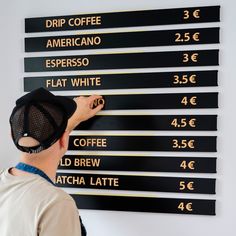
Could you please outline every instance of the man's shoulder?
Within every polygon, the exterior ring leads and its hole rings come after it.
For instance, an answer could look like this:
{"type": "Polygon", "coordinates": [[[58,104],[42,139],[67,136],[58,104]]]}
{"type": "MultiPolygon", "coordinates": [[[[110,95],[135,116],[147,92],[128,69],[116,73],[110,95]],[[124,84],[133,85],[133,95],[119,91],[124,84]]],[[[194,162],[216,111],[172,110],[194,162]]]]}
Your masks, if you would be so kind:
{"type": "Polygon", "coordinates": [[[61,201],[66,200],[73,201],[72,197],[67,193],[63,190],[51,184],[50,183],[43,180],[42,180],[38,187],[36,184],[35,188],[39,195],[40,193],[42,201],[44,199],[47,201],[61,201]]]}
{"type": "Polygon", "coordinates": [[[64,209],[67,208],[68,210],[76,212],[77,210],[76,204],[71,196],[63,190],[57,187],[52,185],[45,182],[45,183],[42,184],[42,189],[36,193],[34,193],[38,195],[37,196],[35,200],[35,205],[37,205],[39,210],[40,214],[42,214],[50,209],[50,211],[56,212],[60,212],[60,209],[64,209]]]}

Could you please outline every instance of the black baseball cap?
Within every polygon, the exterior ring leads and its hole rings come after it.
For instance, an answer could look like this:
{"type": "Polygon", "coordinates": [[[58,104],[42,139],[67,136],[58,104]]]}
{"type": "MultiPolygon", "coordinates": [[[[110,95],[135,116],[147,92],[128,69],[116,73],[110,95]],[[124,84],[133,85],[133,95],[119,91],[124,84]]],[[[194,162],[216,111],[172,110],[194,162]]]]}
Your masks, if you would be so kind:
{"type": "Polygon", "coordinates": [[[24,152],[31,153],[37,153],[48,148],[53,144],[61,137],[65,130],[67,126],[68,120],[72,115],[75,111],[77,106],[74,100],[63,96],[57,96],[53,94],[47,90],[43,88],[39,88],[23,96],[16,101],[16,105],[13,110],[10,117],[10,121],[12,137],[14,143],[18,149],[24,152]],[[19,140],[24,137],[30,137],[36,140],[39,144],[35,146],[22,146],[19,144],[19,140]]]}

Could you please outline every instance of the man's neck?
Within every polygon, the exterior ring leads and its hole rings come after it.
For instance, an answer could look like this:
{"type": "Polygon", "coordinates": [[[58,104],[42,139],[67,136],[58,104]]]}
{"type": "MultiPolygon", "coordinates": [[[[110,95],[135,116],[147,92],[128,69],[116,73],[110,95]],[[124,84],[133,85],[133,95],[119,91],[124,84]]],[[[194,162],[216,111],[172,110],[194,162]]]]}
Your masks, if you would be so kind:
{"type": "Polygon", "coordinates": [[[48,164],[34,162],[22,160],[20,161],[24,163],[35,167],[42,171],[55,183],[56,174],[57,168],[58,165],[56,164],[57,165],[52,165],[52,163],[46,163],[48,164]]]}
{"type": "MultiPolygon", "coordinates": [[[[56,158],[51,156],[45,155],[46,156],[35,154],[30,154],[30,157],[27,153],[27,155],[23,154],[20,159],[20,162],[33,166],[41,170],[42,171],[55,183],[56,176],[56,172],[58,167],[60,158],[56,158]]],[[[23,175],[30,174],[24,171],[20,171],[13,169],[11,173],[14,175],[23,175]]]]}
{"type": "MultiPolygon", "coordinates": [[[[55,182],[56,172],[55,168],[54,170],[52,169],[44,168],[44,166],[41,166],[23,161],[20,162],[30,165],[31,166],[33,166],[42,171],[51,179],[54,184],[55,182]]],[[[20,170],[16,168],[11,168],[10,170],[10,174],[11,174],[15,176],[21,176],[32,175],[33,173],[22,170],[20,170]]]]}

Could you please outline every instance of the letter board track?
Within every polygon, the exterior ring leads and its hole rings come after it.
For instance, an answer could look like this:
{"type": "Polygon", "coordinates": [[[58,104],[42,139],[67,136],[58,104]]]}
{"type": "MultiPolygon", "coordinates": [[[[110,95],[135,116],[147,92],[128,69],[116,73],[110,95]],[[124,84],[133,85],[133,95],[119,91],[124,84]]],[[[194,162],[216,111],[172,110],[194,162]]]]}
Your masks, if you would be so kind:
{"type": "Polygon", "coordinates": [[[33,77],[24,77],[24,89],[26,92],[31,91],[39,87],[44,87],[44,88],[52,91],[75,90],[88,90],[111,89],[123,89],[146,88],[153,88],[178,87],[195,87],[214,86],[218,86],[218,71],[214,70],[209,70],[205,71],[185,71],[150,73],[140,73],[118,74],[105,74],[85,75],[63,76],[59,76],[55,75],[51,76],[33,77]]]}
{"type": "Polygon", "coordinates": [[[217,130],[217,115],[135,115],[137,116],[129,115],[97,115],[89,120],[80,124],[74,130],[192,130],[192,131],[196,130],[202,131],[206,130],[213,131],[217,130]]]}
{"type": "Polygon", "coordinates": [[[215,194],[215,179],[211,178],[197,178],[175,177],[165,177],[143,176],[125,175],[85,174],[62,173],[58,173],[56,177],[56,182],[57,186],[62,187],[82,188],[105,189],[125,190],[140,191],[146,191],[169,192],[196,193],[203,194],[215,194]]]}
{"type": "Polygon", "coordinates": [[[74,150],[78,151],[85,150],[98,150],[103,151],[107,150],[112,151],[172,151],[179,152],[177,151],[186,152],[216,152],[216,136],[140,136],[136,135],[130,136],[123,135],[105,136],[77,136],[71,135],[69,142],[69,150],[74,150]]]}
{"type": "Polygon", "coordinates": [[[214,92],[208,93],[182,93],[170,94],[172,93],[166,94],[147,94],[117,95],[104,95],[102,99],[98,99],[98,100],[94,102],[94,107],[100,104],[104,104],[104,110],[122,110],[145,109],[183,109],[190,108],[188,109],[207,108],[218,108],[218,93],[214,92]]]}
{"type": "Polygon", "coordinates": [[[186,173],[190,172],[195,173],[216,173],[216,157],[185,157],[157,156],[136,156],[96,155],[97,156],[89,155],[65,155],[63,159],[60,162],[59,169],[80,170],[103,170],[110,171],[108,170],[117,171],[137,171],[160,172],[181,172],[186,173]]]}
{"type": "Polygon", "coordinates": [[[170,9],[152,10],[125,12],[103,13],[99,13],[83,15],[76,15],[64,16],[29,18],[25,19],[25,33],[39,32],[54,31],[77,30],[86,29],[109,28],[123,27],[144,26],[158,25],[177,24],[202,23],[212,22],[216,22],[220,21],[220,6],[208,6],[206,7],[191,7],[170,9]]]}
{"type": "Polygon", "coordinates": [[[73,194],[71,195],[80,209],[88,209],[105,210],[126,211],[143,212],[166,213],[186,214],[203,215],[215,215],[215,200],[191,199],[182,198],[178,199],[174,198],[163,198],[141,197],[119,196],[97,195],[73,194]]]}
{"type": "Polygon", "coordinates": [[[212,44],[219,43],[219,28],[198,28],[196,29],[182,29],[174,30],[156,31],[152,31],[120,33],[112,33],[100,34],[70,35],[50,37],[31,37],[25,39],[25,52],[51,51],[68,50],[88,49],[111,48],[139,47],[157,46],[178,45],[201,44],[212,44]]]}
{"type": "Polygon", "coordinates": [[[132,53],[118,53],[110,54],[88,55],[83,55],[43,57],[27,57],[24,62],[25,68],[25,72],[36,72],[59,71],[67,71],[111,69],[122,69],[145,68],[179,67],[202,66],[215,66],[219,64],[218,55],[219,50],[190,50],[188,51],[178,51],[154,52],[132,53]]]}

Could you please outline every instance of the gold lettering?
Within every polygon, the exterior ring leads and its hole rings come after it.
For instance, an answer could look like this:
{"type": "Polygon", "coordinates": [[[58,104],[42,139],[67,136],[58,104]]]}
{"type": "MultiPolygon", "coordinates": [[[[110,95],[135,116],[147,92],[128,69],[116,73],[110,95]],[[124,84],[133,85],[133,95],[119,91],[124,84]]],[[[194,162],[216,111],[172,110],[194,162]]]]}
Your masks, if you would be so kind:
{"type": "Polygon", "coordinates": [[[71,79],[71,83],[73,87],[80,87],[85,86],[83,87],[92,86],[101,86],[101,78],[99,77],[90,77],[86,78],[73,78],[71,79]]]}
{"type": "Polygon", "coordinates": [[[46,68],[49,68],[50,66],[50,60],[48,59],[46,59],[45,64],[46,68]]]}
{"type": "Polygon", "coordinates": [[[175,42],[183,43],[184,42],[188,42],[192,40],[193,41],[200,41],[200,32],[190,33],[192,32],[187,32],[183,33],[175,33],[176,39],[175,37],[175,42]]]}
{"type": "Polygon", "coordinates": [[[74,161],[74,166],[87,167],[99,167],[100,165],[100,163],[101,159],[97,159],[96,157],[96,159],[86,158],[87,159],[83,158],[75,158],[74,161]]]}
{"type": "Polygon", "coordinates": [[[189,211],[189,212],[193,211],[192,205],[194,204],[191,202],[186,203],[182,202],[180,202],[178,206],[178,209],[182,211],[189,211]]]}
{"type": "Polygon", "coordinates": [[[95,186],[110,186],[119,187],[119,178],[102,177],[97,177],[97,178],[90,177],[90,185],[95,186]]]}
{"type": "Polygon", "coordinates": [[[64,23],[65,24],[66,21],[63,17],[62,19],[58,19],[48,20],[45,21],[45,27],[48,28],[58,28],[63,27],[64,23]]]}
{"type": "Polygon", "coordinates": [[[61,87],[66,87],[66,83],[67,79],[47,79],[46,81],[46,85],[47,89],[49,87],[54,87],[52,88],[56,87],[54,88],[61,87]]]}
{"type": "Polygon", "coordinates": [[[57,176],[56,181],[56,183],[63,184],[65,183],[66,176],[57,176]]]}
{"type": "Polygon", "coordinates": [[[52,44],[51,40],[48,40],[46,46],[46,48],[53,47],[52,44]]]}
{"type": "Polygon", "coordinates": [[[45,60],[45,64],[46,68],[55,68],[73,67],[77,67],[88,66],[89,64],[89,59],[87,58],[70,58],[66,59],[47,59],[45,60]]]}
{"type": "Polygon", "coordinates": [[[176,139],[171,140],[173,141],[173,145],[172,146],[175,150],[176,148],[183,149],[187,148],[194,149],[195,147],[195,140],[193,139],[189,140],[185,139],[180,140],[176,139]]]}
{"type": "Polygon", "coordinates": [[[95,107],[99,105],[105,105],[105,100],[102,98],[95,100],[93,104],[94,108],[95,107]]]}
{"type": "Polygon", "coordinates": [[[83,138],[77,138],[75,139],[74,140],[74,146],[79,147],[86,147],[84,146],[89,147],[89,146],[93,147],[95,146],[98,147],[107,147],[107,139],[105,138],[85,138],[87,139],[83,138]]]}
{"type": "Polygon", "coordinates": [[[101,38],[98,36],[86,36],[84,37],[76,37],[78,38],[73,37],[69,38],[49,39],[47,41],[46,48],[55,48],[72,47],[89,46],[100,45],[101,43],[101,38]]]}
{"type": "Polygon", "coordinates": [[[101,16],[87,16],[89,17],[84,17],[70,18],[68,22],[68,25],[72,27],[76,26],[80,26],[95,25],[101,25],[101,16]]]}
{"type": "Polygon", "coordinates": [[[70,166],[71,164],[71,159],[67,158],[62,158],[60,161],[60,166],[70,166]]]}
{"type": "Polygon", "coordinates": [[[197,53],[191,53],[193,54],[188,53],[184,53],[183,56],[183,61],[181,61],[185,63],[190,62],[196,62],[194,63],[198,62],[198,58],[199,54],[197,53]]]}
{"type": "Polygon", "coordinates": [[[81,79],[81,84],[83,87],[86,83],[86,80],[85,79],[81,79]]]}
{"type": "Polygon", "coordinates": [[[184,10],[184,15],[183,19],[189,19],[189,11],[188,10],[184,10]]]}
{"type": "Polygon", "coordinates": [[[56,181],[56,183],[63,184],[76,185],[74,184],[79,185],[84,185],[86,184],[85,181],[84,177],[82,175],[81,177],[77,176],[67,176],[59,175],[61,176],[57,176],[56,181]]]}

